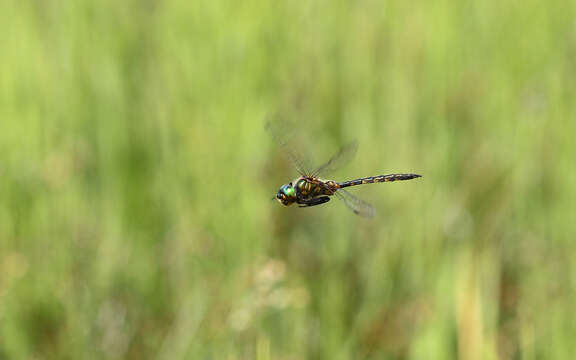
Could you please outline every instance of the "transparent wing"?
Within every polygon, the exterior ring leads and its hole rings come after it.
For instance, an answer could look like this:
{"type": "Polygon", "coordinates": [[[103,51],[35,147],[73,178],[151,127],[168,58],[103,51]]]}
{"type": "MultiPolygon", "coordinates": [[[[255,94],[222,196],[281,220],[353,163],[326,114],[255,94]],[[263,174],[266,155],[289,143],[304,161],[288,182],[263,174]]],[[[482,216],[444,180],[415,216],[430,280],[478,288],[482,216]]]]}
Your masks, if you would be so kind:
{"type": "Polygon", "coordinates": [[[294,140],[294,126],[292,124],[280,119],[273,119],[269,117],[266,122],[265,127],[266,131],[270,134],[275,141],[288,156],[295,166],[301,175],[307,175],[311,174],[310,170],[310,166],[307,160],[299,152],[294,140]]]}
{"type": "Polygon", "coordinates": [[[329,161],[322,165],[312,172],[312,175],[315,177],[328,174],[338,169],[349,162],[355,157],[358,147],[358,141],[352,141],[341,148],[329,161]]]}
{"type": "Polygon", "coordinates": [[[375,216],[376,212],[374,207],[370,204],[356,197],[343,189],[340,189],[336,191],[335,195],[344,202],[346,206],[356,214],[363,217],[371,217],[375,216]]]}

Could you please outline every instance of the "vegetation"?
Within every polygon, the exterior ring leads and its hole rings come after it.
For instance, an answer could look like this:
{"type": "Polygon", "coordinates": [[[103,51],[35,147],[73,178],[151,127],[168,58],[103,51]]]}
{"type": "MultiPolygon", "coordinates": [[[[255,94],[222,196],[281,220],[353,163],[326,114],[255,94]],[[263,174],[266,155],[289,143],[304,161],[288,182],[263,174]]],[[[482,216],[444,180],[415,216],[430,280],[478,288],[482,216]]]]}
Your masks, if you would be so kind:
{"type": "Polygon", "coordinates": [[[0,359],[571,359],[576,349],[576,242],[576,140],[576,3],[562,0],[513,2],[487,1],[236,1],[27,1],[5,0],[0,7],[2,55],[0,59],[0,359]],[[333,176],[336,180],[398,172],[415,172],[425,177],[407,182],[367,185],[350,191],[376,205],[378,216],[369,220],[357,217],[336,200],[312,209],[286,208],[271,199],[279,187],[297,176],[294,167],[264,129],[265,118],[273,113],[294,121],[305,152],[321,163],[349,139],[361,143],[356,160],[333,176]]]}

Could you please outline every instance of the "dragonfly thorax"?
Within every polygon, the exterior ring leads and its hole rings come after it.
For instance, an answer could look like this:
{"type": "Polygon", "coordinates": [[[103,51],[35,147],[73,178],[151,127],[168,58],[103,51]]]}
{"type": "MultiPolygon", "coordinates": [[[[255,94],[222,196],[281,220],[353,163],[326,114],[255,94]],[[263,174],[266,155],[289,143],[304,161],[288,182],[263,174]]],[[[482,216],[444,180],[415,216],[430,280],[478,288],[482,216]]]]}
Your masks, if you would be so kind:
{"type": "Polygon", "coordinates": [[[294,181],[295,185],[294,187],[295,187],[297,197],[302,198],[307,198],[311,195],[311,191],[314,186],[310,181],[303,177],[301,177],[294,181]]]}
{"type": "Polygon", "coordinates": [[[307,200],[312,199],[319,196],[329,195],[333,195],[335,190],[336,182],[329,180],[327,181],[312,177],[307,176],[303,176],[294,181],[294,186],[296,194],[297,199],[302,200],[307,200]]]}

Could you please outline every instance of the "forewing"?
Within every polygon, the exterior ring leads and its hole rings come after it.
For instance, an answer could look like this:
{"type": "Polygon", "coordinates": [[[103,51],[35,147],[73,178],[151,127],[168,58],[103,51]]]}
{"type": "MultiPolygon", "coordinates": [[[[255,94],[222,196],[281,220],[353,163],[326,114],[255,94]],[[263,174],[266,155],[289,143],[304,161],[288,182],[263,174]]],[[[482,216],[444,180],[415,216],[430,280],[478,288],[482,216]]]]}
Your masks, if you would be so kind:
{"type": "Polygon", "coordinates": [[[338,169],[349,162],[355,157],[358,147],[358,141],[353,141],[340,148],[340,149],[329,161],[322,165],[312,172],[312,175],[316,177],[328,174],[338,169]]]}
{"type": "Polygon", "coordinates": [[[271,135],[274,140],[281,148],[284,153],[286,153],[301,175],[310,175],[310,168],[309,164],[297,149],[294,139],[294,125],[278,118],[273,119],[269,117],[266,122],[265,127],[266,131],[271,135]]]}
{"type": "Polygon", "coordinates": [[[335,195],[344,202],[346,206],[356,214],[363,217],[371,217],[375,216],[376,212],[374,207],[370,204],[356,197],[343,189],[340,189],[336,191],[335,195]]]}

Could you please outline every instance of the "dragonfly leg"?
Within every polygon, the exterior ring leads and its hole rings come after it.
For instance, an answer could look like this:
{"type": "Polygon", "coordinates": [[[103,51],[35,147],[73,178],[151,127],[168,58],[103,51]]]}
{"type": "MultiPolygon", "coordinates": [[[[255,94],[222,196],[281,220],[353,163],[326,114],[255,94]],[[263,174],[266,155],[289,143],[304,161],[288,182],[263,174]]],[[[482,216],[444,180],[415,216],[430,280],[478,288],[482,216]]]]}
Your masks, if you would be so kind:
{"type": "Polygon", "coordinates": [[[309,207],[319,205],[327,202],[331,200],[329,196],[320,196],[322,197],[318,197],[307,200],[300,200],[298,201],[299,207],[309,207]]]}

